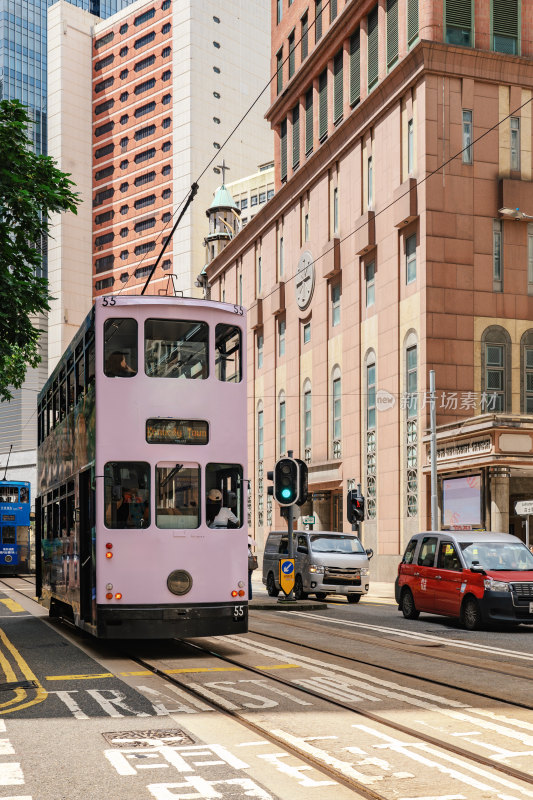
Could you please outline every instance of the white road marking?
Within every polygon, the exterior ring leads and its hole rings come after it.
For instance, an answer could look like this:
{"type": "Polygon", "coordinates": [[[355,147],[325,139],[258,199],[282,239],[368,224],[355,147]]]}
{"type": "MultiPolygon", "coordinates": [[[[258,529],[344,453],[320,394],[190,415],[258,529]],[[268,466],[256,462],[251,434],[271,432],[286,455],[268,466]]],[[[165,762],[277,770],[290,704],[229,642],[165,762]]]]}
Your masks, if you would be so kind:
{"type": "Polygon", "coordinates": [[[274,735],[303,752],[311,756],[317,760],[334,768],[343,775],[354,779],[367,785],[382,780],[382,776],[368,776],[354,769],[350,763],[340,760],[326,751],[320,749],[308,743],[304,738],[298,737],[280,729],[276,729],[269,731],[274,735]]]}
{"type": "Polygon", "coordinates": [[[89,716],[82,711],[77,703],[71,696],[73,694],[78,692],[78,690],[69,690],[67,691],[49,691],[48,694],[51,695],[55,694],[68,708],[76,719],[83,719],[81,720],[89,719],[89,716]]]}
{"type": "Polygon", "coordinates": [[[0,739],[0,755],[14,755],[15,751],[8,739],[0,739]]]}
{"type": "Polygon", "coordinates": [[[407,797],[399,798],[399,800],[468,800],[465,796],[461,794],[455,794],[453,795],[438,795],[423,797],[407,797]]]}
{"type": "Polygon", "coordinates": [[[260,754],[258,758],[263,759],[280,772],[290,777],[295,778],[300,785],[307,788],[314,788],[324,786],[337,785],[336,782],[324,780],[318,781],[303,773],[313,769],[312,767],[307,765],[297,766],[291,766],[282,760],[290,756],[288,753],[275,753],[273,754],[260,754]]]}
{"type": "Polygon", "coordinates": [[[208,781],[200,776],[188,776],[185,783],[151,784],[147,786],[148,791],[157,800],[217,800],[224,796],[213,787],[222,784],[240,786],[245,796],[254,800],[273,800],[272,796],[248,778],[240,778],[216,781],[208,781]],[[174,789],[185,789],[187,793],[176,793],[174,789]],[[189,793],[192,787],[196,790],[195,794],[189,793]]]}
{"type": "Polygon", "coordinates": [[[150,717],[150,714],[143,712],[137,712],[133,709],[125,702],[126,696],[123,692],[116,690],[98,690],[88,689],[87,692],[101,707],[110,717],[122,717],[126,715],[131,715],[137,717],[150,717]],[[119,708],[127,714],[121,714],[118,710],[119,708]]]}
{"type": "Polygon", "coordinates": [[[148,686],[135,686],[136,690],[142,693],[151,703],[157,715],[166,715],[174,713],[197,713],[196,709],[192,708],[188,705],[183,705],[170,696],[148,686]],[[168,708],[164,701],[169,701],[173,708],[168,708]]]}
{"type": "MultiPolygon", "coordinates": [[[[466,641],[444,638],[437,635],[429,634],[416,631],[407,631],[391,627],[359,622],[351,620],[339,620],[328,616],[328,623],[350,627],[357,627],[410,639],[437,642],[440,644],[448,645],[464,649],[499,655],[507,659],[509,657],[533,662],[533,654],[528,654],[521,651],[512,650],[478,643],[470,641],[466,641]]],[[[276,611],[276,613],[303,617],[316,620],[316,616],[307,612],[289,611],[276,611]]]]}
{"type": "Polygon", "coordinates": [[[474,788],[484,791],[495,791],[495,788],[475,778],[460,772],[456,769],[439,763],[416,751],[419,749],[428,755],[450,763],[472,773],[482,778],[490,780],[527,797],[531,798],[530,788],[524,788],[496,774],[492,774],[487,770],[465,761],[444,751],[435,750],[430,746],[423,743],[408,744],[394,737],[361,724],[355,724],[351,726],[357,729],[369,736],[373,736],[384,743],[373,746],[377,748],[390,749],[419,763],[436,769],[474,788]]]}
{"type": "Polygon", "coordinates": [[[24,778],[20,763],[14,762],[0,762],[0,785],[4,786],[7,785],[24,784],[24,778]]]}

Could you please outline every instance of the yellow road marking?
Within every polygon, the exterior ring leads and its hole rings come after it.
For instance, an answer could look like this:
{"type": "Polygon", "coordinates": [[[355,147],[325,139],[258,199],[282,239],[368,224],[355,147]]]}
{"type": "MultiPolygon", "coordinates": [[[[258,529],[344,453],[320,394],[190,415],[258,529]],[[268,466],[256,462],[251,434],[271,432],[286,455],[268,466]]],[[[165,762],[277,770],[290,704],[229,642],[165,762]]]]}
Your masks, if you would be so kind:
{"type": "Polygon", "coordinates": [[[2,598],[0,601],[2,603],[11,611],[15,613],[25,612],[26,611],[20,604],[13,600],[9,598],[2,598]]]}
{"type": "Polygon", "coordinates": [[[177,669],[161,670],[166,674],[198,673],[224,672],[231,671],[243,671],[244,668],[238,667],[199,667],[197,668],[189,668],[177,669]]]}
{"type": "Polygon", "coordinates": [[[79,680],[98,679],[105,678],[114,677],[114,673],[104,673],[100,674],[78,674],[51,676],[45,676],[45,680],[49,681],[64,680],[79,680]]]}
{"type": "MultiPolygon", "coordinates": [[[[25,679],[29,681],[33,681],[36,685],[35,691],[36,695],[34,699],[27,702],[23,702],[28,695],[26,691],[21,689],[15,690],[15,698],[9,703],[2,704],[4,706],[13,705],[18,699],[23,704],[0,710],[0,714],[5,714],[20,710],[40,703],[44,701],[48,694],[42,686],[22,656],[10,641],[1,628],[0,630],[0,639],[5,648],[9,651],[16,662],[25,679]]],[[[13,670],[3,655],[1,656],[8,665],[8,671],[4,674],[10,674],[14,675],[13,670]]]]}

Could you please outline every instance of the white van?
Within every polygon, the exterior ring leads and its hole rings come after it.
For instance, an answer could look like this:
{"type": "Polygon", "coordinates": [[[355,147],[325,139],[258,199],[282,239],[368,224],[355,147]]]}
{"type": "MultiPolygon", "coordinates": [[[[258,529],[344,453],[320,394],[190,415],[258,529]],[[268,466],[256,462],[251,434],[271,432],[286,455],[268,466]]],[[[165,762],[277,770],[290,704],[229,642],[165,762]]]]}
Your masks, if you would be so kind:
{"type": "MultiPolygon", "coordinates": [[[[365,550],[358,537],[354,535],[327,531],[294,531],[295,583],[294,591],[296,599],[305,599],[308,594],[314,594],[318,600],[325,600],[328,595],[345,595],[349,603],[357,603],[369,588],[369,560],[373,555],[373,550],[365,550]]],[[[279,560],[288,555],[288,532],[274,531],[268,535],[264,551],[262,579],[269,595],[275,597],[280,593],[279,574],[279,560]]]]}

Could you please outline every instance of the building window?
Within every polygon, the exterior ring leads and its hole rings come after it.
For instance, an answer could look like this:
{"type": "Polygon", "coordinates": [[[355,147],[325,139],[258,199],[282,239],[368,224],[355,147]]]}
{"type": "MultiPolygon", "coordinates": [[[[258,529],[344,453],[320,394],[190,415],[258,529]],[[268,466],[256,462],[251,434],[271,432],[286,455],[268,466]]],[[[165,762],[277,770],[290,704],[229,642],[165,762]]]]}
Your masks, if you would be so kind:
{"type": "Polygon", "coordinates": [[[370,211],[373,206],[373,161],[372,156],[369,156],[367,162],[367,206],[370,211]]]}
{"type": "Polygon", "coordinates": [[[309,215],[307,212],[304,216],[304,241],[309,241],[309,235],[310,231],[309,226],[309,215]]]}
{"type": "Polygon", "coordinates": [[[367,67],[368,77],[368,91],[370,92],[378,82],[379,76],[379,66],[378,15],[378,6],[376,5],[372,11],[368,15],[368,63],[367,67]]]}
{"type": "Polygon", "coordinates": [[[366,374],[367,396],[366,433],[366,446],[365,463],[367,519],[375,519],[376,515],[376,368],[375,363],[367,363],[366,374]]]}
{"type": "Polygon", "coordinates": [[[278,252],[279,264],[279,276],[280,278],[284,276],[284,240],[283,236],[279,236],[279,248],[278,252]]]}
{"type": "Polygon", "coordinates": [[[473,46],[472,27],[472,5],[471,0],[447,0],[445,7],[445,37],[446,43],[454,45],[473,46]]]}
{"type": "Polygon", "coordinates": [[[306,344],[310,342],[311,338],[311,325],[310,323],[306,323],[303,327],[303,343],[306,344]]]}
{"type": "Polygon", "coordinates": [[[239,274],[239,278],[238,282],[239,288],[239,304],[242,305],[243,301],[243,287],[242,274],[239,274]]]}
{"type": "Polygon", "coordinates": [[[287,120],[285,119],[281,122],[280,129],[280,178],[283,183],[287,178],[287,170],[288,166],[287,161],[287,148],[288,143],[287,140],[287,120]]]}
{"type": "Polygon", "coordinates": [[[342,395],[341,376],[339,368],[336,366],[333,372],[332,389],[332,441],[333,445],[332,450],[333,458],[340,458],[342,454],[342,395]]]}
{"type": "Polygon", "coordinates": [[[304,421],[303,419],[305,461],[309,461],[311,458],[312,434],[312,402],[311,385],[309,380],[306,380],[304,386],[303,407],[303,411],[304,421]]]}
{"type": "Polygon", "coordinates": [[[248,207],[248,200],[247,198],[243,198],[241,201],[241,206],[240,204],[241,209],[244,209],[248,207]]]}
{"type": "Polygon", "coordinates": [[[473,135],[472,116],[472,110],[463,110],[462,115],[462,121],[463,125],[462,132],[462,163],[467,164],[472,164],[473,162],[472,133],[473,135]]]}
{"type": "Polygon", "coordinates": [[[326,69],[319,75],[318,94],[319,105],[318,114],[318,131],[319,141],[322,142],[327,138],[328,130],[328,95],[327,88],[328,78],[326,69]]]}
{"type": "Polygon", "coordinates": [[[416,517],[418,510],[418,446],[417,413],[417,346],[412,346],[406,349],[406,381],[407,395],[406,410],[407,420],[406,431],[407,481],[406,504],[408,517],[416,517]]]}
{"type": "Polygon", "coordinates": [[[503,411],[505,404],[505,346],[502,344],[486,344],[485,349],[485,392],[489,395],[494,396],[495,400],[493,401],[492,410],[499,411],[503,411]]]}
{"type": "Polygon", "coordinates": [[[294,75],[295,69],[295,35],[294,31],[288,36],[289,54],[289,68],[288,72],[289,76],[289,80],[294,75]]]}
{"type": "Polygon", "coordinates": [[[285,355],[285,343],[286,323],[285,319],[280,319],[278,322],[278,355],[281,357],[285,355]]]}
{"type": "Polygon", "coordinates": [[[281,22],[283,14],[283,0],[276,0],[276,6],[277,12],[276,16],[278,25],[281,22]]]}
{"type": "Polygon", "coordinates": [[[418,39],[419,15],[418,0],[407,0],[407,39],[408,47],[411,48],[418,39]]]}
{"type": "Polygon", "coordinates": [[[365,266],[365,273],[366,295],[366,306],[369,307],[375,304],[375,262],[373,261],[365,266]]]}
{"type": "Polygon", "coordinates": [[[282,391],[279,396],[279,455],[281,456],[286,453],[286,410],[285,393],[282,391]]]}
{"type": "Polygon", "coordinates": [[[416,264],[416,234],[414,234],[405,239],[406,276],[406,283],[408,284],[416,280],[417,265],[416,264]]]}
{"type": "Polygon", "coordinates": [[[519,23],[520,17],[519,4],[518,0],[493,0],[492,5],[492,34],[493,42],[492,46],[495,51],[507,54],[519,55],[519,23]]]}
{"type": "Polygon", "coordinates": [[[340,282],[331,286],[331,321],[332,327],[336,327],[340,324],[341,314],[341,291],[340,282]]]}
{"type": "Polygon", "coordinates": [[[258,405],[257,418],[257,458],[261,461],[264,457],[264,418],[263,405],[261,401],[258,405]]]}
{"type": "Polygon", "coordinates": [[[343,104],[344,100],[343,95],[343,50],[341,50],[335,55],[333,66],[333,123],[336,125],[342,121],[343,117],[343,104]]]}
{"type": "Polygon", "coordinates": [[[510,158],[511,162],[510,167],[512,171],[520,171],[520,118],[516,117],[511,117],[510,122],[511,133],[510,150],[510,158]]]}
{"type": "Polygon", "coordinates": [[[333,194],[333,233],[338,235],[339,229],[339,216],[338,193],[338,187],[334,187],[333,194]]]}
{"type": "Polygon", "coordinates": [[[262,289],[262,259],[260,255],[259,255],[257,259],[257,293],[261,295],[262,289]]]}
{"type": "Polygon", "coordinates": [[[276,55],[276,60],[277,90],[277,94],[281,93],[283,86],[283,49],[280,49],[276,55]]]}
{"type": "Polygon", "coordinates": [[[168,47],[163,48],[162,53],[161,52],[162,58],[164,58],[169,57],[171,53],[171,47],[167,46],[168,47]]]}
{"type": "Polygon", "coordinates": [[[386,44],[387,66],[388,70],[392,69],[398,60],[399,47],[398,26],[398,0],[387,0],[386,11],[386,44]]]}
{"type": "Polygon", "coordinates": [[[503,248],[503,239],[502,220],[493,220],[493,291],[503,291],[503,271],[502,260],[503,248]]]}
{"type": "Polygon", "coordinates": [[[322,0],[315,0],[315,44],[321,39],[322,35],[322,0]]]}
{"type": "Polygon", "coordinates": [[[310,87],[305,96],[305,154],[307,158],[313,150],[313,89],[310,87]]]}
{"type": "Polygon", "coordinates": [[[407,126],[407,157],[408,165],[407,167],[409,176],[413,173],[414,165],[414,119],[409,119],[407,126]]]}
{"type": "Polygon", "coordinates": [[[301,17],[301,61],[304,61],[308,54],[308,16],[307,12],[301,17]]]}
{"type": "Polygon", "coordinates": [[[528,223],[527,233],[528,247],[528,294],[533,294],[533,223],[528,223]]]}
{"type": "Polygon", "coordinates": [[[360,101],[360,29],[358,28],[350,38],[349,65],[350,63],[350,105],[353,106],[357,105],[360,101]]]}
{"type": "Polygon", "coordinates": [[[525,348],[524,357],[525,375],[524,386],[525,390],[524,405],[524,409],[527,414],[533,414],[533,347],[525,348]]]}
{"type": "Polygon", "coordinates": [[[263,357],[264,341],[264,337],[262,333],[258,333],[256,339],[257,337],[257,369],[261,369],[263,365],[263,357]]]}

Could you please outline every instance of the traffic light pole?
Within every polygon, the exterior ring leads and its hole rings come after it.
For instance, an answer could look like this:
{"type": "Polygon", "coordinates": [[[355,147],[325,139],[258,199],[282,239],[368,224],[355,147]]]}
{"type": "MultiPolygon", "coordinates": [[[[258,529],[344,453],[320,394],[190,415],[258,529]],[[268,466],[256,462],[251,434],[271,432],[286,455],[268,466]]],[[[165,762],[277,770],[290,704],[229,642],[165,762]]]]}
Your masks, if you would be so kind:
{"type": "MultiPolygon", "coordinates": [[[[294,538],[293,531],[294,509],[294,504],[286,507],[287,511],[288,539],[288,559],[294,559],[294,538]]],[[[295,600],[294,595],[294,588],[290,592],[287,596],[278,598],[278,602],[290,602],[295,600]]],[[[286,455],[290,458],[293,458],[293,450],[289,450],[286,455]]]]}

